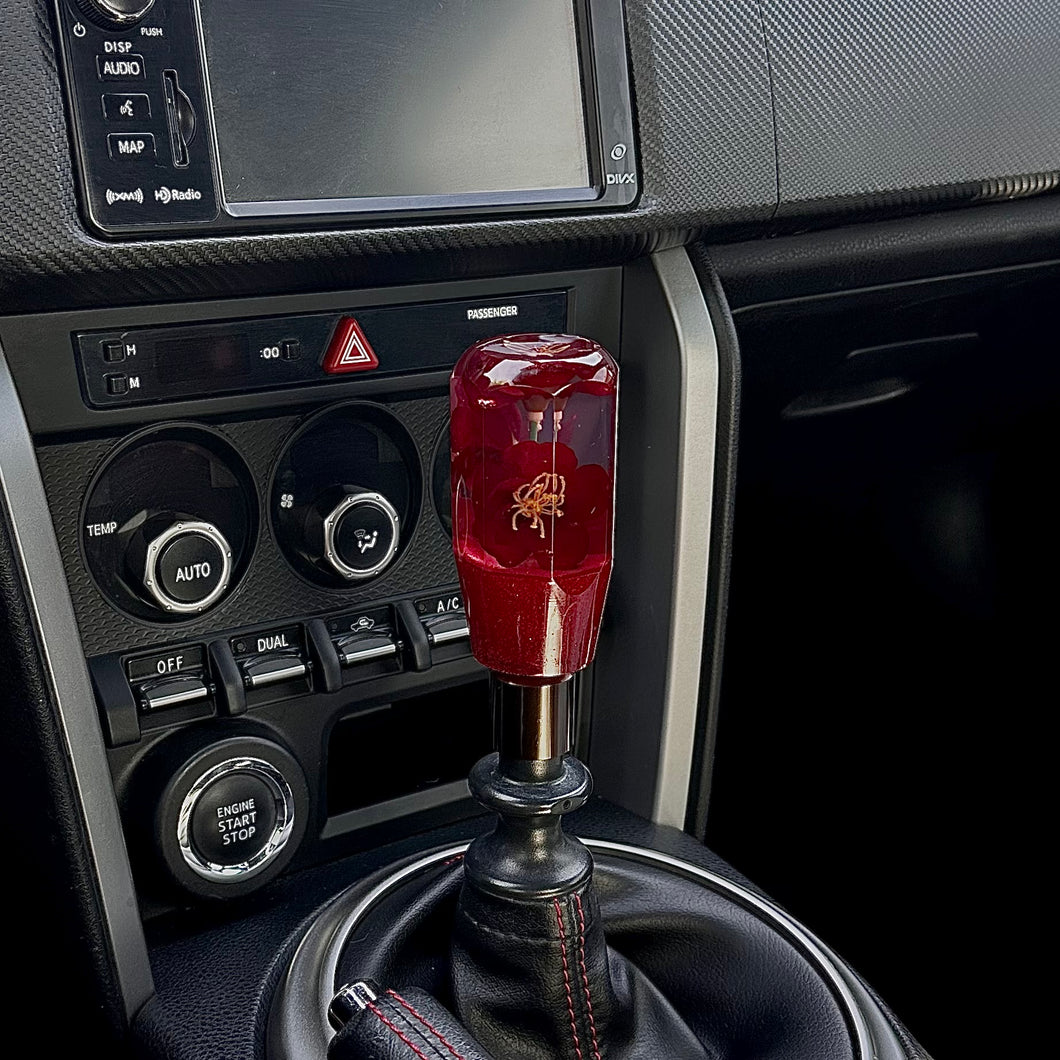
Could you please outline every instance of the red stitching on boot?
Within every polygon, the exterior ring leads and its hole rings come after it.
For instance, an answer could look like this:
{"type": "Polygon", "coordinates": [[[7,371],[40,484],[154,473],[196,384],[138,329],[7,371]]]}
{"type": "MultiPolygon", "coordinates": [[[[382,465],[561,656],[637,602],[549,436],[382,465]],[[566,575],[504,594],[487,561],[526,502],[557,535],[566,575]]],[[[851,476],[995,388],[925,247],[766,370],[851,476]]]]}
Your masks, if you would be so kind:
{"type": "Polygon", "coordinates": [[[578,912],[580,929],[579,936],[579,961],[588,1016],[591,1033],[593,1056],[594,1060],[601,1060],[598,1043],[585,958],[585,919],[580,895],[575,893],[574,897],[578,912]]]}
{"type": "Polygon", "coordinates": [[[395,1024],[386,1017],[378,1007],[371,1003],[366,1007],[376,1015],[378,1019],[399,1037],[415,1054],[421,1060],[430,1060],[395,1024]]]}
{"type": "Polygon", "coordinates": [[[565,930],[563,924],[561,908],[558,899],[553,898],[560,935],[563,972],[567,1004],[574,1047],[578,1060],[583,1060],[583,1055],[580,1046],[576,1025],[567,952],[565,930]]]}
{"type": "Polygon", "coordinates": [[[434,1035],[449,1051],[458,1060],[466,1060],[437,1029],[427,1020],[409,1003],[394,991],[388,989],[387,994],[401,1005],[434,1035]]]}

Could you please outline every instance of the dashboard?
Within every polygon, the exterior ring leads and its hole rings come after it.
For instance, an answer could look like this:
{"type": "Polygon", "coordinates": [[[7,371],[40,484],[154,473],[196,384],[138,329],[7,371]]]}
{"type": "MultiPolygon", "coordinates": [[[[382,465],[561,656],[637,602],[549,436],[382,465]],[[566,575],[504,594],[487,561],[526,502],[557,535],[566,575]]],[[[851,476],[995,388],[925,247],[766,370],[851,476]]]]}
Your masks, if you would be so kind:
{"type": "MultiPolygon", "coordinates": [[[[733,529],[742,339],[757,360],[748,375],[772,401],[818,354],[812,327],[786,362],[783,337],[797,314],[843,328],[848,347],[880,347],[832,297],[968,273],[1023,268],[1047,259],[1060,228],[1060,88],[1054,75],[1060,16],[1049,3],[828,3],[823,0],[570,0],[394,4],[227,0],[20,0],[0,8],[0,445],[10,641],[46,709],[26,739],[45,748],[34,784],[79,822],[59,846],[80,868],[77,919],[96,940],[88,964],[110,1026],[127,1026],[155,991],[150,956],[217,899],[269,899],[270,885],[474,813],[463,778],[494,737],[484,669],[473,659],[450,539],[448,375],[465,347],[503,331],[590,334],[623,366],[616,570],[597,664],[579,680],[577,741],[604,797],[657,823],[704,837],[715,756],[733,529]]],[[[965,333],[965,302],[894,325],[893,344],[965,333]]]]}

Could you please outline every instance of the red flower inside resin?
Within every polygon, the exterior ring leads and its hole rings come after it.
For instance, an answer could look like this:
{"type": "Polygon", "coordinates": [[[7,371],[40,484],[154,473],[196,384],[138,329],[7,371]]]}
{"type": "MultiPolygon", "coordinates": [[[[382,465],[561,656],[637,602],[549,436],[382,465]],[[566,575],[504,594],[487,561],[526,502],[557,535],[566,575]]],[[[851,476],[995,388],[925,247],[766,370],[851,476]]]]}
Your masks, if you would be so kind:
{"type": "Polygon", "coordinates": [[[499,451],[484,452],[476,470],[486,481],[470,483],[474,517],[471,533],[501,566],[513,567],[531,558],[543,569],[575,569],[591,554],[606,553],[610,531],[611,476],[598,464],[579,465],[575,453],[565,444],[523,441],[499,451]]]}

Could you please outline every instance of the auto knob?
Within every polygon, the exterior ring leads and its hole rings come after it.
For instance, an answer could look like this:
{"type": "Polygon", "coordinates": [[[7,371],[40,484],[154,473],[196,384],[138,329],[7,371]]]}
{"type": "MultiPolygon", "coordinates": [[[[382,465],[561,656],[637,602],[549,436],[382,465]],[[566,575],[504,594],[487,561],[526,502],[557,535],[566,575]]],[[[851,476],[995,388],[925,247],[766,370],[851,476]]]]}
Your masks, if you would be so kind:
{"type": "Polygon", "coordinates": [[[126,564],[132,578],[149,601],[166,613],[191,615],[203,612],[219,601],[229,588],[233,569],[232,548],[222,532],[212,523],[190,516],[171,513],[157,513],[147,518],[131,540],[126,552],[126,564]]]}
{"type": "Polygon", "coordinates": [[[363,580],[378,575],[390,564],[398,550],[400,539],[400,516],[393,505],[382,493],[354,486],[346,486],[326,492],[316,500],[307,517],[306,535],[310,553],[331,573],[348,582],[363,580]]]}
{"type": "Polygon", "coordinates": [[[142,20],[154,6],[155,0],[76,0],[76,6],[86,19],[99,26],[110,29],[120,30],[131,26],[142,20]]]}
{"type": "Polygon", "coordinates": [[[508,335],[479,342],[466,351],[454,369],[451,382],[451,425],[453,545],[466,607],[473,655],[508,683],[535,686],[561,682],[592,662],[612,564],[617,366],[606,350],[595,341],[571,335],[508,335]]]}

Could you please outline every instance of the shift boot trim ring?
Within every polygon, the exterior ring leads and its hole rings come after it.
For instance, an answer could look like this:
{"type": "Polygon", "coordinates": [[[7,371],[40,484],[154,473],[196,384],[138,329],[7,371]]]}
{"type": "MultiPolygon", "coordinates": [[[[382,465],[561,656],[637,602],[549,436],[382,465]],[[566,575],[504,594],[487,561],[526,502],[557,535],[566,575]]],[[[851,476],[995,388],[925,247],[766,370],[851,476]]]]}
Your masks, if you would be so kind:
{"type": "MultiPolygon", "coordinates": [[[[267,1060],[324,1060],[333,1033],[326,1012],[336,988],[337,967],[347,938],[369,911],[393,890],[425,870],[461,858],[470,844],[466,841],[413,858],[387,874],[361,898],[353,900],[364,881],[359,881],[333,899],[316,917],[303,936],[279,984],[271,1006],[267,1036],[267,1060]]],[[[846,1013],[858,1060],[900,1060],[907,1055],[882,1014],[870,1024],[865,1007],[878,1008],[862,985],[834,954],[779,906],[732,881],[686,861],[651,849],[603,840],[582,839],[591,852],[658,865],[699,882],[754,912],[797,946],[827,982],[846,1013]]]]}

